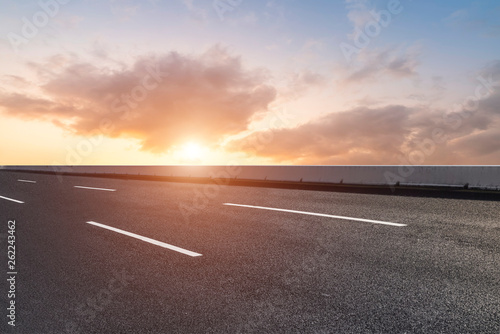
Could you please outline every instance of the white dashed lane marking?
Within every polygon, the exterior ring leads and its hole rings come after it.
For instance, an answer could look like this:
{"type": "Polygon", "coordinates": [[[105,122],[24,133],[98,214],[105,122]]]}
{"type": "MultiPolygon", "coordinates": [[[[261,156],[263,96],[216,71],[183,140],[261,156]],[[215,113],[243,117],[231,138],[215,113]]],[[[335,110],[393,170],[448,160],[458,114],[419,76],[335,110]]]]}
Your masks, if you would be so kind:
{"type": "Polygon", "coordinates": [[[4,199],[10,201],[22,204],[25,204],[23,203],[25,202],[14,199],[2,196],[0,196],[0,199],[4,199]]]}
{"type": "Polygon", "coordinates": [[[29,183],[36,183],[36,181],[28,180],[19,179],[16,181],[20,182],[29,183]]]}
{"type": "Polygon", "coordinates": [[[86,189],[93,190],[108,191],[113,192],[117,190],[115,189],[98,188],[91,187],[79,186],[78,186],[74,186],[75,188],[86,189]]]}
{"type": "Polygon", "coordinates": [[[408,226],[405,224],[395,223],[391,222],[381,221],[368,219],[349,217],[341,216],[311,212],[292,210],[275,208],[258,206],[247,205],[227,203],[223,205],[249,208],[267,210],[284,212],[300,214],[316,216],[338,219],[356,221],[365,222],[375,224],[380,224],[392,226],[401,227],[408,226]]]}
{"type": "Polygon", "coordinates": [[[106,229],[125,235],[147,242],[155,245],[175,251],[189,256],[194,257],[202,256],[202,254],[194,252],[175,246],[162,242],[146,237],[142,236],[116,228],[95,222],[90,221],[86,223],[106,229]]]}

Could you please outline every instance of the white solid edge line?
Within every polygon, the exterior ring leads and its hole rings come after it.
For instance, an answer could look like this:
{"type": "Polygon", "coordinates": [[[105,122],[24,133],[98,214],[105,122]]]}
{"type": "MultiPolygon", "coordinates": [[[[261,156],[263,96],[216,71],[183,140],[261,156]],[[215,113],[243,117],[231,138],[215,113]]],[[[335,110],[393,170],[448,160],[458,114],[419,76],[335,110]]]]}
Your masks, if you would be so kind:
{"type": "Polygon", "coordinates": [[[17,181],[21,182],[30,183],[36,183],[36,181],[28,180],[18,179],[17,181]]]}
{"type": "Polygon", "coordinates": [[[155,245],[175,251],[189,256],[194,257],[202,256],[202,254],[194,252],[175,246],[162,242],[146,237],[142,236],[129,232],[116,228],[95,222],[91,221],[86,222],[92,225],[113,231],[119,233],[141,240],[155,245]]]}
{"type": "Polygon", "coordinates": [[[112,191],[112,192],[116,191],[116,189],[112,189],[100,188],[89,187],[81,186],[73,186],[76,188],[86,189],[95,190],[108,191],[112,191]]]}
{"type": "Polygon", "coordinates": [[[368,219],[340,216],[325,214],[309,212],[293,210],[275,208],[256,206],[237,204],[228,203],[224,203],[224,205],[242,207],[259,209],[277,211],[293,213],[325,217],[347,220],[366,222],[374,224],[380,224],[400,227],[404,227],[408,225],[405,224],[395,223],[368,219]]]}
{"type": "Polygon", "coordinates": [[[17,200],[10,198],[2,196],[0,196],[0,198],[11,201],[22,204],[24,204],[24,202],[22,201],[17,200]]]}

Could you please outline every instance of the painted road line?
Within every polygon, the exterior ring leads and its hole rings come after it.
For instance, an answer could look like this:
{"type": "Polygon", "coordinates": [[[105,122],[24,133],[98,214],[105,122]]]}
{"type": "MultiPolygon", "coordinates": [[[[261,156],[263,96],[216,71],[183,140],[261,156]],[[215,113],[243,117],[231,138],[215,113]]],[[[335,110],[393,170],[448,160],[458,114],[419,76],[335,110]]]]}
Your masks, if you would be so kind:
{"type": "Polygon", "coordinates": [[[340,216],[325,214],[302,211],[283,209],[266,207],[256,206],[237,204],[228,203],[224,203],[224,205],[241,207],[259,209],[276,211],[294,213],[300,214],[317,216],[324,217],[339,219],[366,222],[374,224],[380,224],[392,226],[403,227],[408,225],[405,224],[395,223],[368,219],[340,216]]]}
{"type": "Polygon", "coordinates": [[[115,189],[98,188],[91,187],[79,186],[73,186],[76,188],[86,189],[95,190],[105,191],[109,191],[113,192],[117,190],[115,189]]]}
{"type": "Polygon", "coordinates": [[[30,183],[36,183],[36,181],[28,180],[18,179],[17,181],[21,182],[30,183]]]}
{"type": "Polygon", "coordinates": [[[90,221],[86,223],[110,230],[119,233],[141,240],[155,245],[175,251],[193,257],[203,256],[201,254],[194,252],[175,246],[162,242],[146,237],[142,236],[129,232],[116,228],[95,222],[90,221]]]}
{"type": "Polygon", "coordinates": [[[1,199],[3,199],[14,202],[22,204],[24,204],[24,202],[22,201],[17,200],[10,198],[2,196],[0,196],[1,199]]]}

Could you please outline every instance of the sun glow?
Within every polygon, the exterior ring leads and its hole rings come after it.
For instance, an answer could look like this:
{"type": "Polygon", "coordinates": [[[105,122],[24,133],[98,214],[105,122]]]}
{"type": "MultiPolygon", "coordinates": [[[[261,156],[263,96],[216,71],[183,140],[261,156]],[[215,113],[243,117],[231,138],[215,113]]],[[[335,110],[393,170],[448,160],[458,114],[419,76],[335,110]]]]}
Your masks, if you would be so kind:
{"type": "Polygon", "coordinates": [[[184,159],[191,160],[198,160],[202,159],[205,154],[205,149],[197,143],[195,142],[187,142],[182,148],[182,156],[184,159]]]}

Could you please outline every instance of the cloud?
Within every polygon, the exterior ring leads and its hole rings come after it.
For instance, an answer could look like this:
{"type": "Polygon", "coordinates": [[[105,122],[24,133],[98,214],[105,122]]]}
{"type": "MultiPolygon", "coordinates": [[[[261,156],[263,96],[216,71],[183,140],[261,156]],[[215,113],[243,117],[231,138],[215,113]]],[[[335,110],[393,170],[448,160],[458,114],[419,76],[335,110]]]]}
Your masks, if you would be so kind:
{"type": "Polygon", "coordinates": [[[256,132],[245,138],[234,141],[227,146],[231,149],[243,151],[280,161],[292,161],[296,163],[306,163],[311,164],[328,162],[337,163],[350,156],[357,155],[363,155],[373,161],[394,160],[394,155],[400,148],[411,131],[410,124],[410,118],[415,111],[402,106],[388,106],[383,108],[373,109],[363,107],[336,113],[331,113],[320,118],[294,128],[266,130],[265,134],[256,132]],[[261,146],[255,145],[260,137],[272,138],[269,144],[261,146]]]}
{"type": "Polygon", "coordinates": [[[389,76],[393,78],[405,78],[417,75],[417,70],[419,63],[419,52],[417,47],[410,47],[405,49],[390,48],[374,50],[363,49],[358,56],[355,65],[350,68],[343,82],[348,83],[364,82],[367,80],[379,79],[380,77],[389,76]]]}
{"type": "Polygon", "coordinates": [[[7,112],[14,116],[16,116],[28,119],[43,119],[47,116],[63,114],[63,112],[59,113],[56,109],[57,105],[48,100],[39,98],[33,98],[29,97],[19,94],[9,94],[11,95],[1,96],[1,106],[7,110],[7,112]]]}
{"type": "Polygon", "coordinates": [[[281,90],[281,96],[291,99],[298,98],[305,95],[310,89],[321,87],[326,84],[327,80],[324,76],[318,73],[308,70],[305,70],[297,72],[291,73],[287,78],[286,88],[281,90]]]}
{"type": "Polygon", "coordinates": [[[18,88],[25,88],[29,86],[29,82],[25,79],[19,76],[15,75],[4,75],[3,74],[2,79],[4,83],[8,83],[10,86],[18,88]]]}
{"type": "Polygon", "coordinates": [[[491,74],[496,81],[496,86],[485,95],[486,88],[483,86],[483,98],[479,99],[474,111],[465,103],[451,111],[433,109],[427,106],[407,107],[400,105],[392,105],[375,108],[360,107],[340,112],[333,112],[293,128],[271,129],[253,132],[248,136],[228,143],[227,148],[234,151],[248,152],[253,155],[271,159],[278,163],[305,164],[374,164],[378,165],[409,164],[410,155],[420,154],[424,159],[417,164],[498,164],[500,160],[500,83],[500,74],[500,62],[495,62],[482,71],[484,75],[491,74]],[[259,138],[267,138],[265,145],[259,145],[259,138]]]}
{"type": "Polygon", "coordinates": [[[240,58],[231,55],[218,46],[199,56],[182,55],[174,52],[156,57],[143,56],[130,66],[118,69],[112,69],[62,57],[52,58],[58,65],[36,64],[32,62],[31,66],[46,82],[40,87],[45,95],[34,97],[18,93],[0,94],[0,107],[9,115],[20,118],[49,120],[76,135],[91,136],[102,127],[103,120],[111,124],[112,130],[106,133],[109,137],[123,137],[137,139],[141,142],[143,150],[160,153],[187,140],[196,139],[208,145],[215,145],[226,136],[245,131],[253,115],[266,111],[268,106],[276,98],[276,89],[266,84],[267,76],[263,70],[247,70],[243,68],[240,58]]]}
{"type": "Polygon", "coordinates": [[[494,60],[490,62],[480,70],[478,74],[483,77],[493,79],[491,80],[496,79],[497,82],[500,81],[500,60],[494,60]]]}
{"type": "Polygon", "coordinates": [[[496,154],[497,159],[495,163],[499,165],[500,151],[500,147],[498,144],[500,141],[500,129],[493,129],[490,131],[484,131],[465,136],[456,141],[453,146],[456,149],[460,149],[462,152],[462,154],[472,157],[481,157],[496,154]]]}

